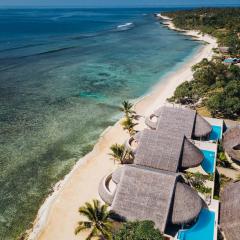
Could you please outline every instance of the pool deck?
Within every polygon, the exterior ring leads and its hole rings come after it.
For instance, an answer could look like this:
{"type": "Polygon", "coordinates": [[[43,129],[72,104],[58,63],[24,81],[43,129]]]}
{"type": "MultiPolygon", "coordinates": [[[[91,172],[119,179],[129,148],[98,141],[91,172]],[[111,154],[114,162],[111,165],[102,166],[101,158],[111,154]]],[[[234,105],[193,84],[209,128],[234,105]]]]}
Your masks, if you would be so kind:
{"type": "MultiPolygon", "coordinates": [[[[201,150],[211,151],[215,153],[215,157],[214,170],[213,172],[215,173],[216,167],[216,162],[217,154],[218,144],[216,143],[214,143],[206,141],[207,142],[203,141],[199,141],[193,140],[192,142],[201,150]]],[[[204,171],[205,170],[201,167],[203,166],[198,166],[200,167],[192,168],[188,169],[189,172],[194,172],[192,173],[200,172],[201,174],[208,175],[208,173],[204,171]]]]}
{"type": "Polygon", "coordinates": [[[221,138],[223,134],[223,130],[224,122],[222,119],[218,119],[214,118],[204,117],[205,120],[208,121],[211,126],[216,126],[221,127],[221,138]]]}

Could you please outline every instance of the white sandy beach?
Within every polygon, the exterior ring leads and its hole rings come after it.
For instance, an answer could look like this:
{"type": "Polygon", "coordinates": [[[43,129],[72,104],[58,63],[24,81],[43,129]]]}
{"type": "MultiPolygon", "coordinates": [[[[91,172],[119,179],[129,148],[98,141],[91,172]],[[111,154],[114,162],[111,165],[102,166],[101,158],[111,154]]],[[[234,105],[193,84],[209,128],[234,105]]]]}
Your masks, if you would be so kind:
{"type": "MultiPolygon", "coordinates": [[[[106,175],[112,172],[117,166],[109,155],[109,149],[112,144],[117,143],[122,143],[127,139],[128,135],[125,131],[124,133],[118,121],[113,127],[109,127],[101,136],[93,151],[79,161],[69,175],[62,181],[56,185],[54,193],[47,199],[41,208],[35,221],[33,230],[28,239],[51,240],[69,240],[86,239],[86,235],[82,234],[75,237],[74,230],[81,217],[78,212],[78,208],[86,202],[95,198],[99,199],[98,192],[98,185],[101,179],[106,175]]],[[[192,75],[191,66],[206,58],[210,59],[213,54],[212,49],[217,47],[216,40],[208,35],[204,35],[199,34],[195,31],[184,32],[184,34],[196,37],[200,40],[204,41],[208,43],[201,48],[195,56],[194,56],[179,69],[169,74],[156,85],[149,94],[139,101],[135,106],[137,113],[143,116],[147,115],[157,108],[166,103],[166,99],[172,96],[176,87],[184,81],[192,79],[192,75]]],[[[169,19],[165,19],[170,28],[174,29],[174,27],[169,19]]],[[[140,129],[145,128],[142,122],[138,127],[140,129]]]]}

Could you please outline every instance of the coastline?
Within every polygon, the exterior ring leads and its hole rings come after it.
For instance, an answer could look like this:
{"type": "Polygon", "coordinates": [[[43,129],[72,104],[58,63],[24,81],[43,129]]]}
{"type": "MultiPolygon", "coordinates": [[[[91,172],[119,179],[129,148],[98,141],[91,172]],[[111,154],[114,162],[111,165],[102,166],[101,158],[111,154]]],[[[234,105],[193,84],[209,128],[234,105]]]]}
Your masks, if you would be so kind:
{"type": "MultiPolygon", "coordinates": [[[[98,185],[101,179],[107,174],[111,173],[118,165],[111,160],[109,154],[109,149],[112,144],[117,143],[123,143],[129,135],[121,129],[120,120],[113,126],[108,128],[103,132],[93,150],[83,158],[79,160],[70,173],[61,181],[56,184],[54,188],[54,192],[47,198],[39,210],[33,229],[30,234],[29,239],[52,240],[66,240],[85,239],[86,235],[82,234],[78,236],[74,236],[74,230],[78,221],[81,219],[77,209],[86,202],[98,197],[98,185]]],[[[161,81],[153,87],[149,93],[135,103],[135,109],[139,115],[145,116],[149,114],[157,108],[166,103],[166,99],[172,96],[174,91],[178,85],[185,81],[190,81],[192,78],[191,66],[199,62],[204,58],[211,58],[213,54],[212,49],[218,46],[216,40],[209,36],[200,34],[196,31],[185,31],[175,28],[170,19],[159,14],[158,17],[163,19],[166,26],[173,30],[181,32],[186,35],[191,36],[195,39],[209,43],[202,46],[200,50],[189,59],[178,69],[169,73],[161,79],[161,81]]],[[[144,128],[144,124],[142,120],[137,128],[140,130],[144,128]]]]}

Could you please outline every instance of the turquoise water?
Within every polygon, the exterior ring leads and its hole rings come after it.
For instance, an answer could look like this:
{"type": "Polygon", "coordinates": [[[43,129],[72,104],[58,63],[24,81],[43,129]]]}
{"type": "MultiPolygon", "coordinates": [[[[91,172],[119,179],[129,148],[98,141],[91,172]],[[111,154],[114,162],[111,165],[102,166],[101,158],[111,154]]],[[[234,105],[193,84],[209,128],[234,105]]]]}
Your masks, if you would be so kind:
{"type": "Polygon", "coordinates": [[[215,213],[207,209],[203,209],[201,212],[197,221],[193,227],[187,230],[180,231],[178,237],[179,240],[213,240],[214,238],[215,218],[215,213]]]}
{"type": "Polygon", "coordinates": [[[204,159],[201,165],[205,171],[206,173],[213,174],[215,169],[216,160],[215,157],[215,152],[211,151],[203,150],[201,150],[204,155],[204,159]]]}
{"type": "Polygon", "coordinates": [[[212,141],[221,140],[222,138],[222,127],[218,126],[212,126],[212,131],[210,135],[209,140],[214,140],[212,141]]]}
{"type": "Polygon", "coordinates": [[[200,48],[200,43],[178,33],[165,28],[156,21],[152,15],[158,9],[84,9],[21,9],[11,10],[0,10],[0,133],[0,239],[13,239],[31,225],[39,207],[49,193],[56,182],[69,172],[77,160],[89,152],[103,130],[108,126],[113,124],[119,116],[118,106],[123,99],[135,99],[145,94],[164,75],[193,55],[200,48]],[[119,29],[117,26],[130,22],[134,24],[128,29],[119,29]]]}

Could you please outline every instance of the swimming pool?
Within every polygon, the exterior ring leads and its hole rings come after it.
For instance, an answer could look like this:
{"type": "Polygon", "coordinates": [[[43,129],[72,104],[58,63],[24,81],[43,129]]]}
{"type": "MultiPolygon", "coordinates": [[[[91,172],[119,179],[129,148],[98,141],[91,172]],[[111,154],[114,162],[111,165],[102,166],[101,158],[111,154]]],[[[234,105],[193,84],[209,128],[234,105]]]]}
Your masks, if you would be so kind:
{"type": "Polygon", "coordinates": [[[214,173],[215,167],[215,152],[206,150],[201,150],[204,155],[204,159],[201,165],[205,172],[210,174],[214,173]]]}
{"type": "Polygon", "coordinates": [[[203,209],[200,213],[199,217],[196,223],[192,228],[185,230],[183,230],[179,231],[178,238],[178,240],[213,240],[214,238],[215,218],[215,213],[207,209],[203,209]]]}
{"type": "Polygon", "coordinates": [[[220,126],[212,126],[212,131],[210,135],[209,140],[221,140],[222,138],[222,127],[220,126]]]}

